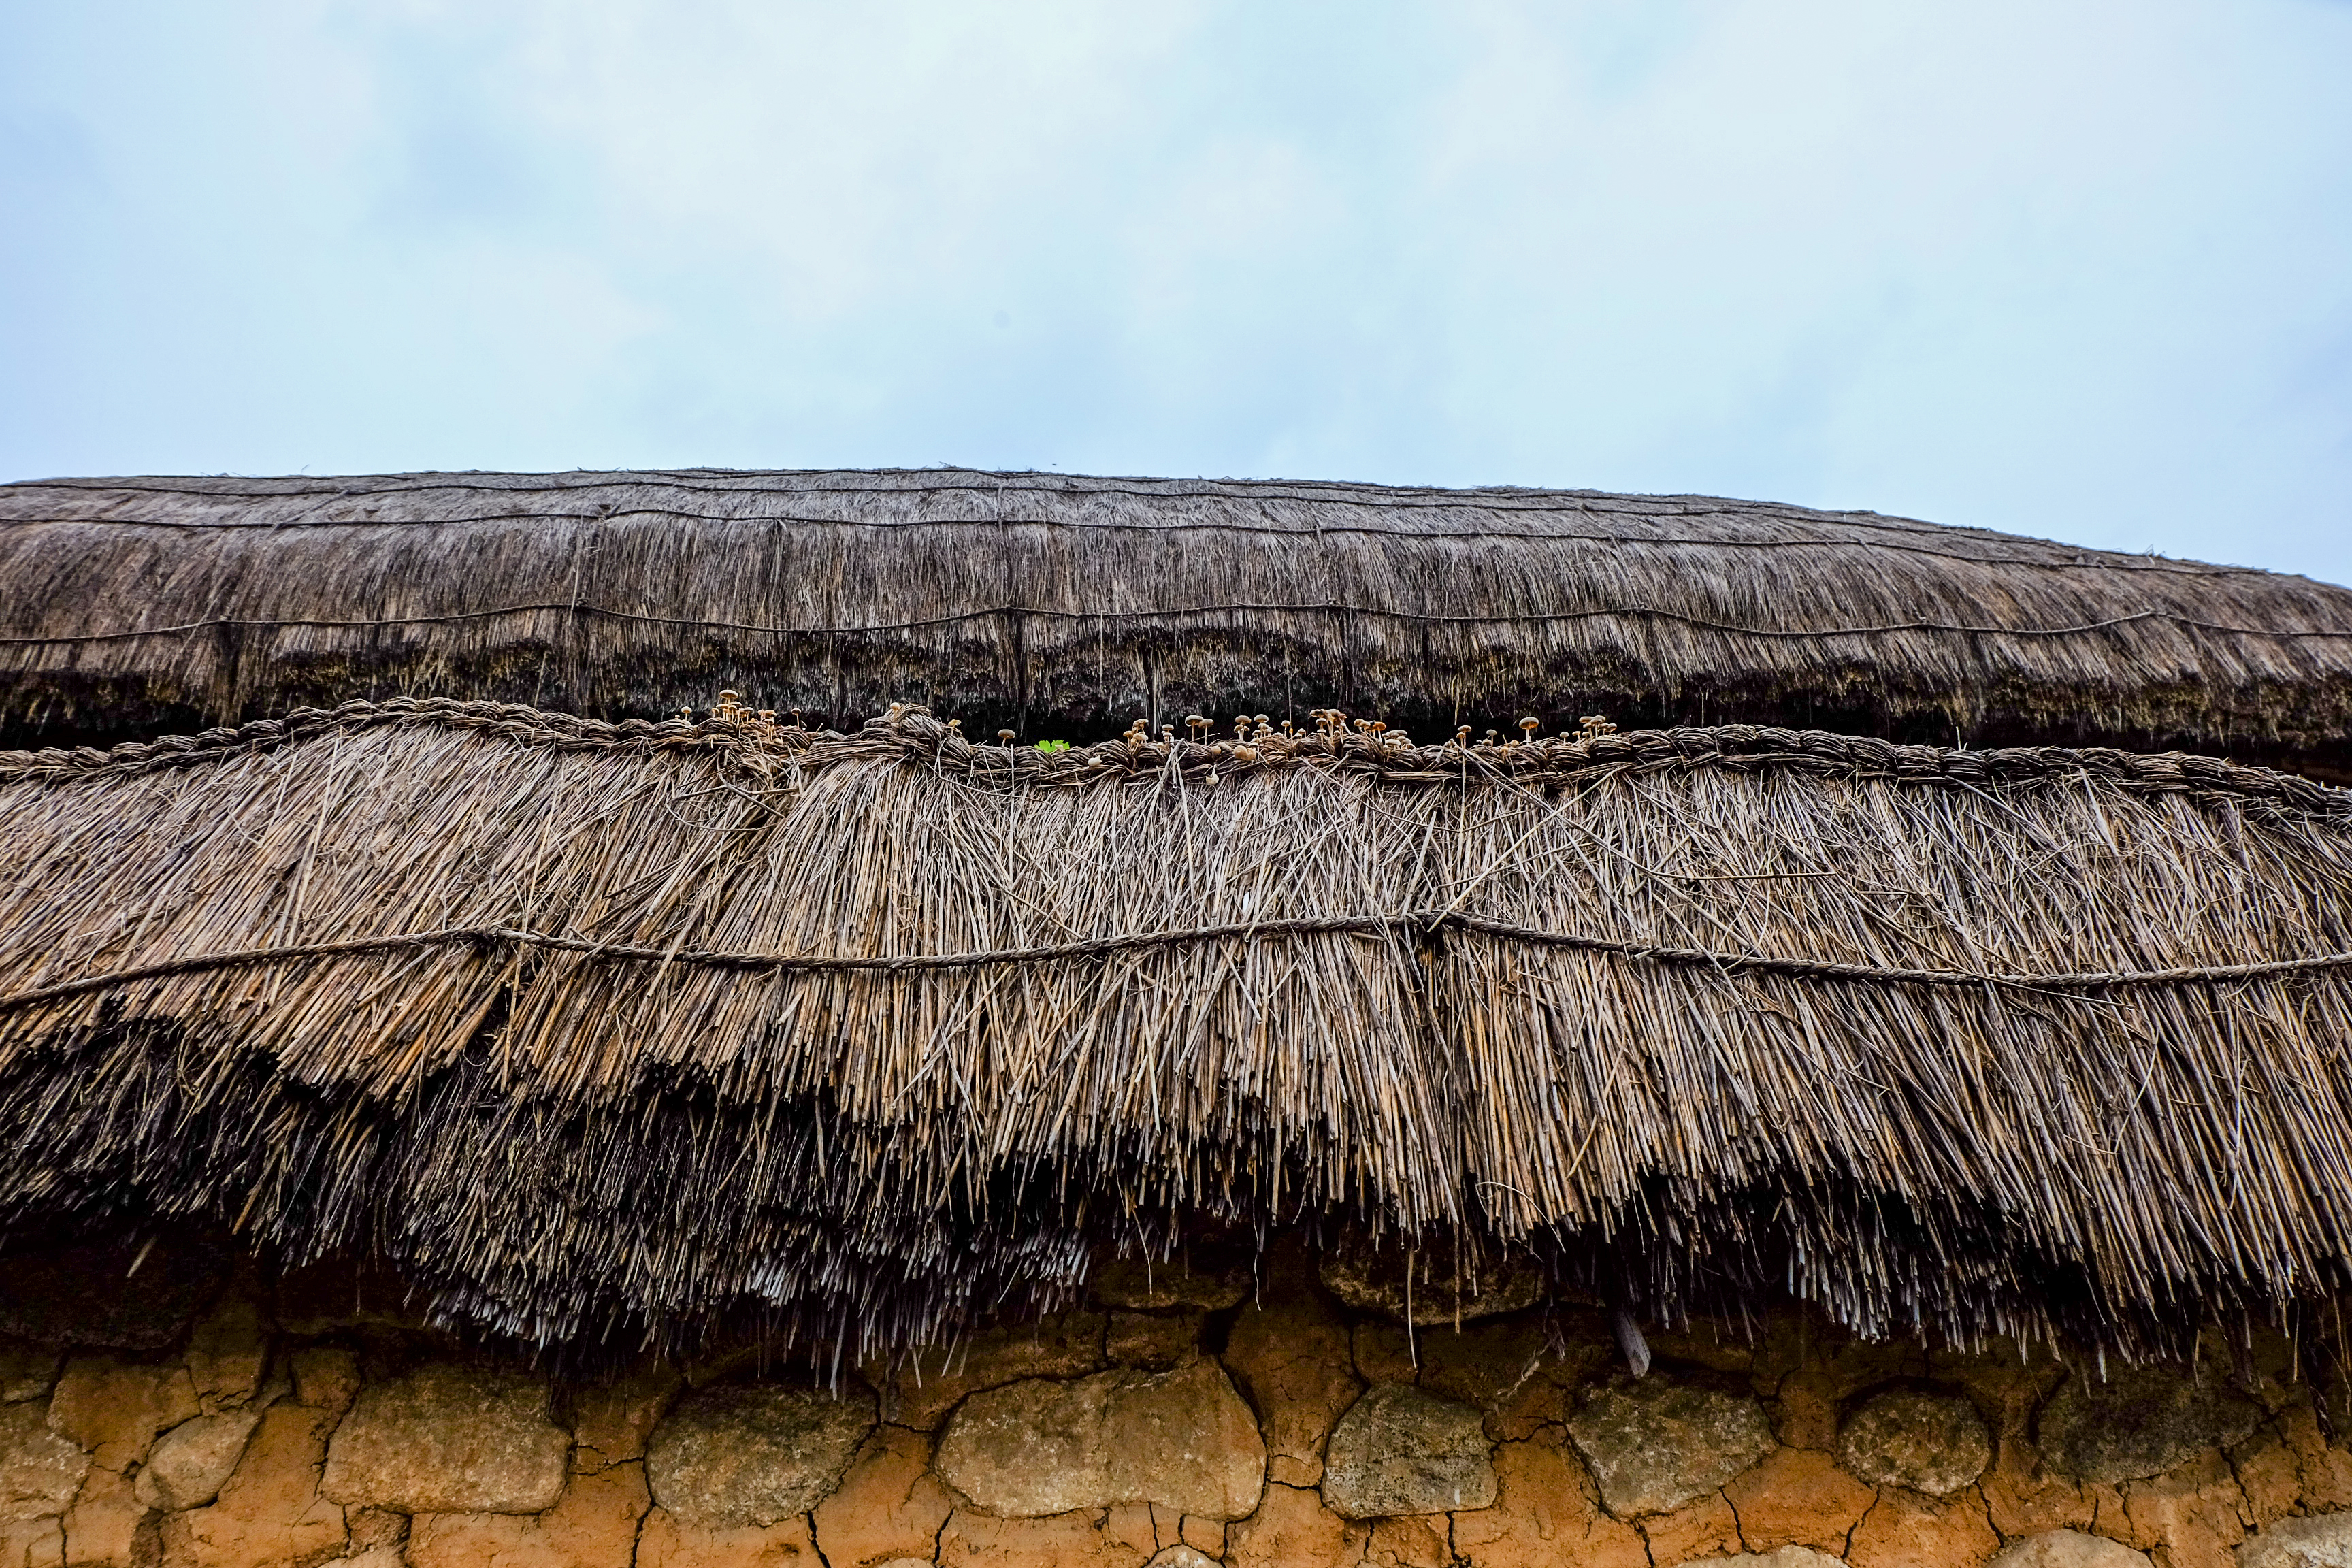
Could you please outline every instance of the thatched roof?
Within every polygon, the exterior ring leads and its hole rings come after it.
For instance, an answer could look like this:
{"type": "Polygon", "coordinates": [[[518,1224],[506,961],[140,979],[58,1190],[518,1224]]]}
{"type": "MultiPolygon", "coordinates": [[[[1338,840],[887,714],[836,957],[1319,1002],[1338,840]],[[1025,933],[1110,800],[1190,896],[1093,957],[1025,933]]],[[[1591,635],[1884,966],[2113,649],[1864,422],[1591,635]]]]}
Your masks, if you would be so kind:
{"type": "Polygon", "coordinates": [[[1418,748],[1352,727],[1202,743],[1130,739],[1061,752],[973,743],[918,710],[843,735],[776,729],[745,714],[614,727],[517,708],[396,700],[116,751],[0,755],[0,1224],[227,1225],[295,1259],[332,1251],[387,1258],[457,1319],[542,1342],[684,1333],[751,1310],[856,1350],[926,1337],[979,1307],[1040,1307],[1077,1284],[1090,1249],[1306,1224],[1476,1253],[1520,1251],[1647,1316],[1795,1294],[1871,1332],[2063,1330],[2128,1347],[2231,1307],[2274,1308],[2343,1288],[2352,1235],[2352,793],[2203,758],[2049,750],[1969,752],[1743,727],[1418,748]]]}
{"type": "Polygon", "coordinates": [[[975,732],[1101,739],[1139,714],[1153,727],[1193,712],[1301,718],[1319,705],[1377,712],[1422,735],[1603,712],[1623,726],[1781,721],[1912,740],[2179,746],[2324,770],[2352,770],[2352,593],[2292,576],[2096,551],[1895,518],[1690,497],[1077,478],[967,472],[698,472],[55,480],[0,487],[0,744],[127,739],[358,699],[409,695],[520,701],[602,718],[662,718],[725,689],[816,724],[849,725],[897,700],[963,715],[975,732]]]}

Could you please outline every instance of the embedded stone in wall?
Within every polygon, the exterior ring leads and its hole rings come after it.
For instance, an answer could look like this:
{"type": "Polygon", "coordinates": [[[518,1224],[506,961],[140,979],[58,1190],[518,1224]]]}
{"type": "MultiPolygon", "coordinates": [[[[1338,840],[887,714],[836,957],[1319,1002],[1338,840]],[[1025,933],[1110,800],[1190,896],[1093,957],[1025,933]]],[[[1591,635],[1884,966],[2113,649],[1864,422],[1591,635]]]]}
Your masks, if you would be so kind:
{"type": "Polygon", "coordinates": [[[653,1497],[667,1513],[687,1526],[717,1529],[764,1527],[809,1511],[838,1484],[876,1418],[871,1399],[861,1393],[836,1397],[828,1392],[754,1386],[706,1389],[681,1401],[655,1430],[646,1458],[653,1497]]]}
{"type": "Polygon", "coordinates": [[[1252,1414],[1221,1368],[1205,1361],[1163,1375],[1116,1371],[1066,1382],[1031,1380],[973,1394],[958,1409],[942,1435],[934,1466],[940,1477],[973,1503],[996,1514],[1033,1518],[1129,1503],[1151,1503],[1215,1520],[1241,1519],[1256,1507],[1265,1472],[1265,1448],[1252,1414]]]}
{"type": "Polygon", "coordinates": [[[1188,1545],[1179,1543],[1161,1550],[1148,1560],[1145,1568],[1220,1568],[1219,1561],[1188,1545]]]}
{"type": "Polygon", "coordinates": [[[1342,1516],[1357,1519],[1484,1509],[1494,1504],[1498,1485],[1477,1408],[1430,1394],[1413,1387],[1391,1383],[1374,1385],[1340,1418],[1330,1437],[1321,1487],[1326,1504],[1342,1516]]]}
{"type": "Polygon", "coordinates": [[[2148,1555],[2117,1542],[2071,1529],[2042,1531],[2012,1542],[1993,1559],[1988,1568],[2151,1568],[2148,1555]]]}
{"type": "Polygon", "coordinates": [[[2091,1481],[2108,1483],[2151,1478],[2180,1464],[2205,1448],[2234,1443],[2251,1432],[2263,1417],[2259,1406],[2225,1384],[2221,1373],[2209,1365],[2194,1377],[2179,1368],[2154,1365],[2111,1369],[2105,1381],[2078,1370],[2043,1408],[2036,1430],[2044,1461],[2091,1481]]]}
{"type": "Polygon", "coordinates": [[[83,1448],[49,1429],[42,1405],[28,1401],[0,1409],[0,1519],[25,1521],[63,1513],[81,1486],[91,1464],[83,1448]]]}
{"type": "Polygon", "coordinates": [[[2277,1520],[2236,1549],[2240,1568],[2352,1568],[2352,1511],[2277,1520]]]}
{"type": "Polygon", "coordinates": [[[1416,1325],[1451,1324],[1524,1310],[1545,1299],[1549,1287],[1545,1275],[1530,1258],[1485,1257],[1474,1267],[1459,1267],[1450,1247],[1407,1253],[1401,1246],[1384,1247],[1349,1247],[1324,1253],[1318,1265],[1322,1282],[1347,1306],[1402,1321],[1408,1314],[1416,1325]]]}
{"type": "Polygon", "coordinates": [[[1975,1482],[1993,1458],[1990,1436],[1975,1407],[1967,1399],[1911,1390],[1894,1390],[1869,1398],[1844,1424],[1838,1439],[1839,1460],[1853,1474],[1875,1485],[1899,1485],[1941,1499],[1975,1482]]]}
{"type": "Polygon", "coordinates": [[[1765,1553],[1747,1553],[1694,1561],[1688,1568],[1846,1568],[1845,1561],[1803,1546],[1790,1545],[1765,1553]]]}
{"type": "Polygon", "coordinates": [[[261,1415],[257,1410],[197,1416],[173,1428],[158,1440],[137,1480],[136,1497],[147,1506],[174,1511],[210,1504],[234,1468],[261,1415]]]}
{"type": "Polygon", "coordinates": [[[1669,1510],[1716,1489],[1764,1458],[1776,1446],[1764,1413],[1754,1398],[1653,1379],[1597,1391],[1568,1421],[1570,1437],[1592,1471],[1606,1506],[1621,1518],[1669,1510]]]}
{"type": "Polygon", "coordinates": [[[330,1444],[320,1491],[345,1505],[386,1507],[407,1512],[469,1511],[534,1514],[553,1505],[562,1489],[571,1441],[548,1417],[548,1385],[535,1379],[437,1365],[362,1389],[330,1444]]]}

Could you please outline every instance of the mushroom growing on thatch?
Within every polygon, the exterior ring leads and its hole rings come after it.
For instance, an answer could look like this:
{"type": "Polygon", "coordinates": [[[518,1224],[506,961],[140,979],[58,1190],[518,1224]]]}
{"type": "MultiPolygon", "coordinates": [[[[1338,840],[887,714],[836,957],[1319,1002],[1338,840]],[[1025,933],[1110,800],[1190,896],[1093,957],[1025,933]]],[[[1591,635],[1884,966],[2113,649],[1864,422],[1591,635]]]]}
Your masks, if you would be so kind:
{"type": "Polygon", "coordinates": [[[1150,734],[1187,714],[1267,713],[1279,723],[1335,704],[1429,736],[1540,714],[1549,731],[1599,712],[1624,725],[1786,721],[1912,740],[2179,745],[2323,771],[2352,769],[2352,593],[2292,576],[2097,551],[1894,518],[1689,497],[1622,497],[1586,492],[1091,479],[967,472],[689,472],[43,481],[0,488],[0,728],[20,743],[129,738],[360,698],[420,695],[515,700],[604,718],[660,718],[728,686],[759,707],[844,725],[902,699],[963,715],[974,734],[1108,736],[1139,710],[1150,734]]]}
{"type": "Polygon", "coordinates": [[[1129,738],[1056,752],[977,743],[914,709],[843,736],[729,717],[614,726],[511,707],[394,700],[122,749],[0,756],[0,1224],[231,1225],[287,1259],[366,1253],[421,1284],[444,1317],[544,1344],[650,1336],[674,1344],[748,1312],[857,1352],[935,1337],[980,1308],[1049,1306],[1079,1286],[1094,1247],[1164,1250],[1199,1228],[1344,1227],[1470,1256],[1514,1253],[1651,1318],[1795,1296],[1869,1333],[2064,1332],[2119,1347],[2177,1345],[2217,1306],[2279,1312],[2343,1284],[2352,1248],[2352,795],[2209,759],[2049,749],[1975,752],[1744,727],[1426,745],[1342,722],[1238,741],[1129,738]]]}

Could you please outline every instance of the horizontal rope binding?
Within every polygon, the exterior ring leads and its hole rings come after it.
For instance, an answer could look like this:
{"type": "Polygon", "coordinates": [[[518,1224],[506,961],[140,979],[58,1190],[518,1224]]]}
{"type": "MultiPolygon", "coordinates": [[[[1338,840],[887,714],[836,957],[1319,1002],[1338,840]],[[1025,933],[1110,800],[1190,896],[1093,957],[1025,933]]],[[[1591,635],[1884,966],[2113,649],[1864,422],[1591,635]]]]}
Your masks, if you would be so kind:
{"type": "Polygon", "coordinates": [[[1055,944],[940,954],[859,955],[708,951],[601,942],[505,926],[455,928],[320,943],[258,948],[191,955],[0,994],[1,1013],[155,978],[256,964],[408,950],[449,943],[530,946],[582,953],[593,959],[777,973],[853,972],[898,973],[1092,959],[1121,952],[1198,942],[1327,934],[1424,936],[1447,928],[1536,945],[1593,952],[1634,962],[1716,968],[1728,974],[1764,973],[1813,981],[2079,993],[2121,988],[2247,981],[2352,968],[2352,952],[2290,959],[2143,971],[2024,973],[1902,968],[1650,944],[1538,929],[1450,910],[1428,909],[1397,913],[1286,919],[1108,935],[1055,944]]]}

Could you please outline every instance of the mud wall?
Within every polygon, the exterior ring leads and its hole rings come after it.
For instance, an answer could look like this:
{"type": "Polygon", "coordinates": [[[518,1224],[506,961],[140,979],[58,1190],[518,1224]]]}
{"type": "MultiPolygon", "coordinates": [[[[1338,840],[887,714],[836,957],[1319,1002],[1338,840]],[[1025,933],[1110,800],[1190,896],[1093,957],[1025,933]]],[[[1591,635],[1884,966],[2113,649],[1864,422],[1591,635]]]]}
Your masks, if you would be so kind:
{"type": "Polygon", "coordinates": [[[1755,1343],[1707,1323],[1651,1335],[1652,1370],[1633,1379],[1598,1310],[1554,1304],[1407,1329],[1393,1300],[1289,1253],[1258,1279],[1108,1268],[1084,1310],[977,1338],[956,1363],[865,1367],[834,1394],[753,1348],[684,1366],[646,1363],[615,1377],[568,1382],[467,1348],[341,1285],[131,1282],[130,1303],[31,1300],[64,1278],[16,1270],[1,1279],[0,1564],[566,1566],[1201,1568],[1201,1564],[1638,1568],[1695,1563],[2107,1568],[2352,1563],[2352,1450],[2327,1436],[2328,1391],[2294,1379],[2283,1342],[2213,1342],[2196,1368],[2096,1369],[1998,1344],[1971,1356],[1856,1342],[1796,1313],[1769,1319],[1755,1343]]]}

